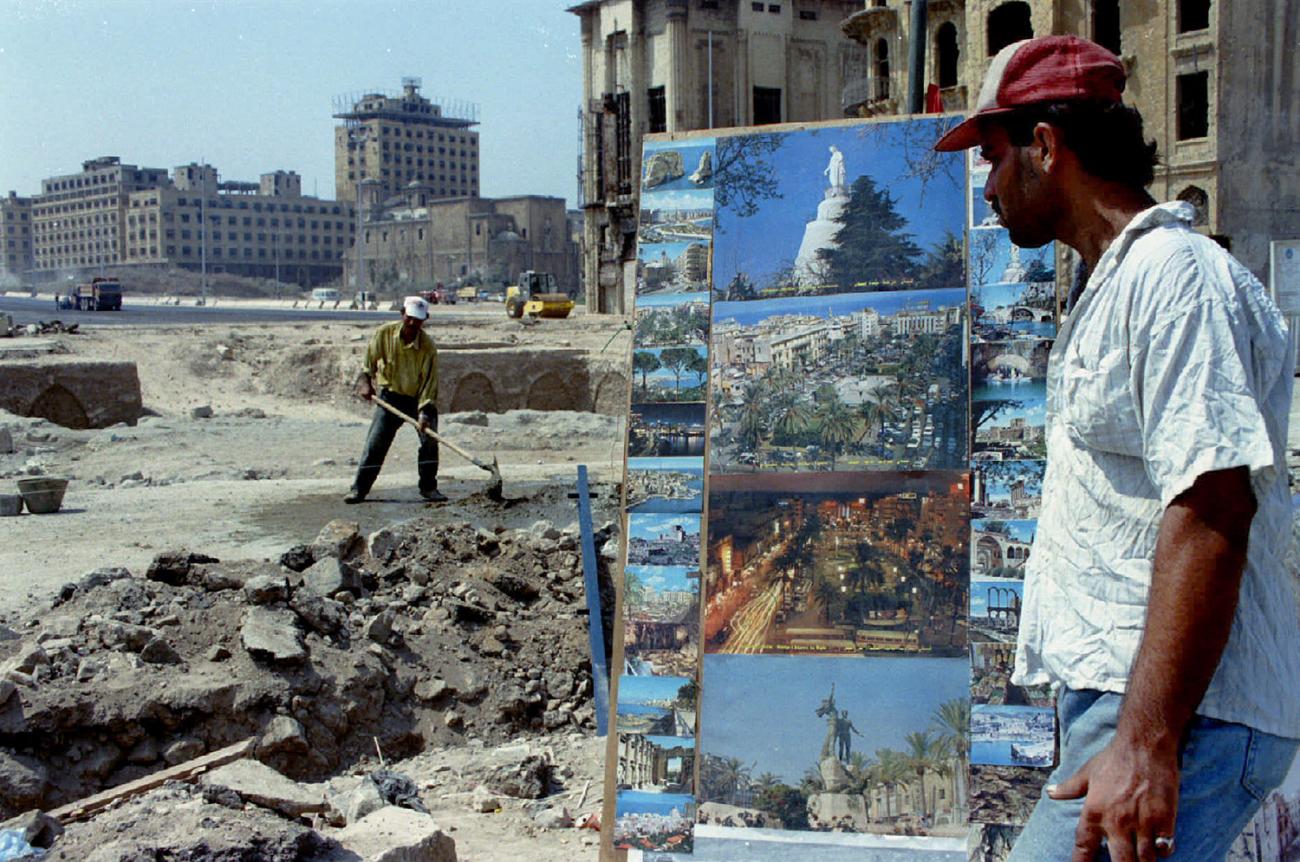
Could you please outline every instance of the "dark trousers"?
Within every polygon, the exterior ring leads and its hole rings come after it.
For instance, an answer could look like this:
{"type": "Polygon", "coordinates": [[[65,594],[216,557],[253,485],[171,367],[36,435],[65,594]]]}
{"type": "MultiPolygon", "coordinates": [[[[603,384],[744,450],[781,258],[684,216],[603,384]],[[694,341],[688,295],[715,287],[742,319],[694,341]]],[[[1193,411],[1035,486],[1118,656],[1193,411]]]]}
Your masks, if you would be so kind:
{"type": "MultiPolygon", "coordinates": [[[[387,453],[398,430],[405,424],[403,420],[380,407],[376,406],[352,490],[363,496],[368,494],[379,474],[387,453]]],[[[436,489],[439,458],[439,448],[436,441],[424,434],[419,434],[418,462],[419,490],[425,492],[436,489]]],[[[415,397],[401,395],[382,389],[378,396],[390,405],[416,419],[418,403],[415,397]]],[[[431,428],[437,431],[437,411],[431,404],[426,407],[424,415],[429,418],[431,428]]]]}

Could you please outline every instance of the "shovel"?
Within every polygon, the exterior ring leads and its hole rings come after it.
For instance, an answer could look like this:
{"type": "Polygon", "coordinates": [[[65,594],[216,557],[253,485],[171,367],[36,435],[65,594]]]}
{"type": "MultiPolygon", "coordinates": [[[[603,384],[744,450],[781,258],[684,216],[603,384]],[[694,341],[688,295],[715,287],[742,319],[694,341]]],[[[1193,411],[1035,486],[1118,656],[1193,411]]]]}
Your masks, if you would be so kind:
{"type": "MultiPolygon", "coordinates": [[[[491,500],[499,502],[504,501],[503,490],[503,481],[495,456],[490,464],[479,459],[450,441],[442,437],[432,430],[425,427],[422,432],[434,440],[448,447],[454,452],[490,474],[491,480],[486,490],[486,494],[491,500]]],[[[413,418],[389,404],[376,395],[372,400],[378,405],[389,412],[399,417],[419,430],[419,423],[413,418]]]]}

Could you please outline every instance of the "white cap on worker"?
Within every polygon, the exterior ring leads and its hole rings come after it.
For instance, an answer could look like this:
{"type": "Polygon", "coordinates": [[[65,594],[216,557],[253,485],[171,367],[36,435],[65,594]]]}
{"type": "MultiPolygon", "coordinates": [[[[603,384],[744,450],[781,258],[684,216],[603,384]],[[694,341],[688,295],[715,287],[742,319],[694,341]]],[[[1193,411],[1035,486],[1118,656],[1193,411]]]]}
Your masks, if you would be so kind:
{"type": "Polygon", "coordinates": [[[403,310],[405,315],[413,318],[423,320],[428,318],[428,304],[424,299],[418,296],[407,296],[404,300],[403,310]]]}

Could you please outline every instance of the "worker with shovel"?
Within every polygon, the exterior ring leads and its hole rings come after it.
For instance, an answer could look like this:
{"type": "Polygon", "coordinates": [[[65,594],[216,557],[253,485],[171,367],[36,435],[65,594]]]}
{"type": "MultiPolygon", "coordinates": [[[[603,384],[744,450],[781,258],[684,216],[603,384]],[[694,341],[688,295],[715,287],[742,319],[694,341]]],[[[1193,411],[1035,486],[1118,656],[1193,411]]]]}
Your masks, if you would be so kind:
{"type": "Polygon", "coordinates": [[[425,432],[437,428],[438,359],[436,349],[430,336],[422,330],[428,315],[428,305],[424,299],[412,295],[404,300],[402,320],[380,326],[370,341],[358,385],[359,398],[377,403],[354,482],[343,502],[353,504],[363,502],[379,474],[388,450],[398,429],[405,423],[401,415],[418,416],[419,446],[418,456],[419,494],[426,501],[441,502],[448,499],[437,488],[439,453],[438,442],[425,432]],[[377,399],[375,381],[379,387],[377,399]]]}

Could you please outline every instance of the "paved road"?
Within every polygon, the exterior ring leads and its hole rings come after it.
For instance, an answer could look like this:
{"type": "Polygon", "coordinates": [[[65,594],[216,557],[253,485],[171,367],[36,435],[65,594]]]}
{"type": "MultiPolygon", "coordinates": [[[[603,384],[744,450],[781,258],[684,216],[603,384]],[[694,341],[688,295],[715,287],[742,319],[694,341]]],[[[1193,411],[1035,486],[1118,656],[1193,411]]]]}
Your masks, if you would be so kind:
{"type": "MultiPolygon", "coordinates": [[[[192,305],[169,306],[148,304],[134,304],[128,296],[121,311],[97,311],[57,310],[52,299],[33,299],[25,297],[0,296],[0,313],[12,314],[16,325],[56,320],[84,325],[177,325],[307,321],[322,322],[360,321],[373,322],[396,318],[396,313],[384,311],[319,310],[298,308],[216,306],[200,307],[192,305]]],[[[457,318],[480,319],[486,314],[497,313],[504,319],[504,313],[497,304],[483,304],[465,309],[433,308],[433,316],[439,322],[449,322],[457,318]]]]}

